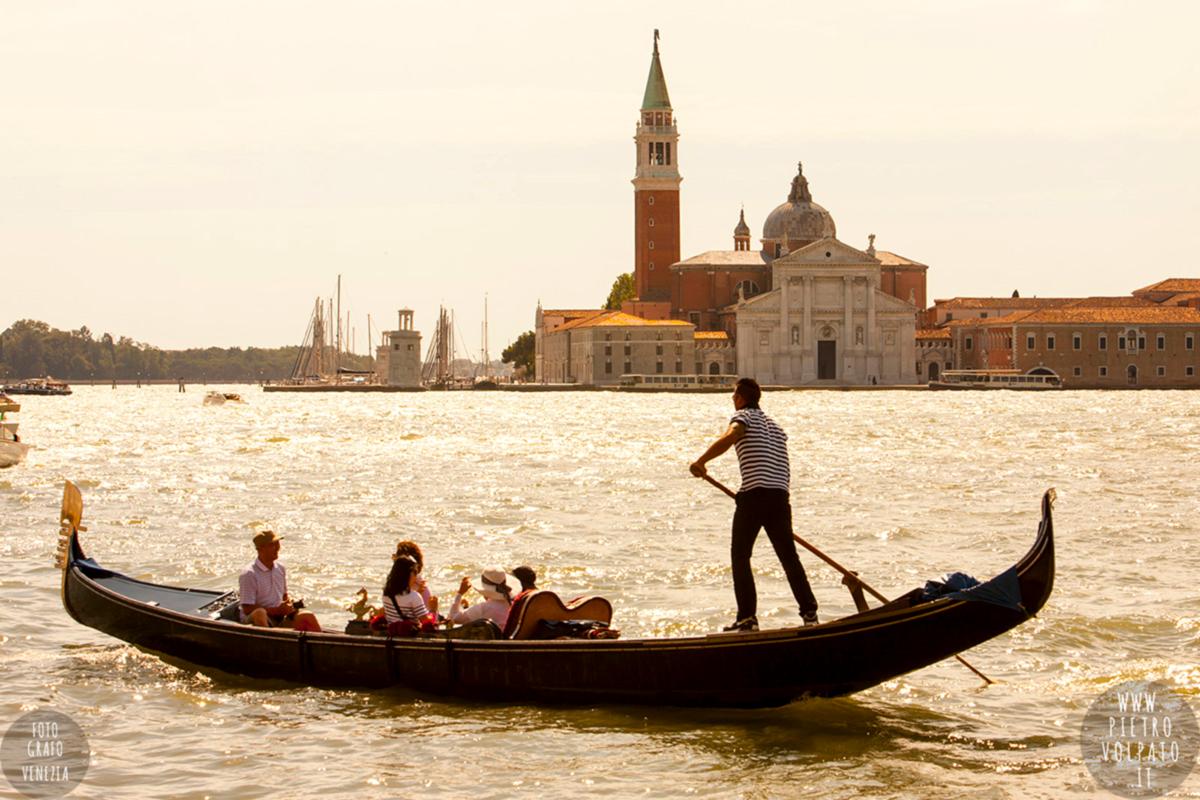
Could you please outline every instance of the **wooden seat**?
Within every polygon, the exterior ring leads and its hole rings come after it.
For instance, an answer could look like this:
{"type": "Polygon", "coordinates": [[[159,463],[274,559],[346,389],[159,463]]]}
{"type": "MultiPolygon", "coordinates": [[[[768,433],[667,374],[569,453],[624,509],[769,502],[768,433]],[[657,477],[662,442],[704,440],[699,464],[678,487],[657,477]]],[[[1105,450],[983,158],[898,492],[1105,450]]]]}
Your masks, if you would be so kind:
{"type": "Polygon", "coordinates": [[[597,596],[579,597],[565,604],[553,591],[539,590],[522,597],[511,608],[505,628],[505,637],[512,639],[533,639],[539,624],[543,621],[593,620],[608,624],[612,620],[612,605],[607,599],[597,596]]]}

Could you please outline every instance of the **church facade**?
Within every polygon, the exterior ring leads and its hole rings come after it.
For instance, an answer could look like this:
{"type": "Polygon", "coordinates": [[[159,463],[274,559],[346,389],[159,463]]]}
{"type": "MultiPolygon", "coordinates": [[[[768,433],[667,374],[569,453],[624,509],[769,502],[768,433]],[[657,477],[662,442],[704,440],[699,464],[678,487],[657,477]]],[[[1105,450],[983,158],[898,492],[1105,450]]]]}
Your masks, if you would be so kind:
{"type": "Polygon", "coordinates": [[[739,373],[755,377],[760,383],[786,385],[888,385],[916,383],[916,307],[881,290],[882,270],[878,260],[829,236],[773,259],[771,281],[774,289],[736,303],[737,359],[739,373]]]}

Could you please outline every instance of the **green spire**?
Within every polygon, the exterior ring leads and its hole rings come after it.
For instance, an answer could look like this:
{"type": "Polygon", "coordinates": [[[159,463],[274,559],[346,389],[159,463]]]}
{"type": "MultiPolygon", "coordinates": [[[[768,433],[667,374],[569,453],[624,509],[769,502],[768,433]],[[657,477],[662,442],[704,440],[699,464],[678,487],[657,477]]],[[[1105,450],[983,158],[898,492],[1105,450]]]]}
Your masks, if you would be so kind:
{"type": "Polygon", "coordinates": [[[662,109],[670,109],[671,105],[664,76],[659,57],[658,45],[659,31],[655,28],[654,35],[654,49],[642,105],[642,110],[662,109]]]}

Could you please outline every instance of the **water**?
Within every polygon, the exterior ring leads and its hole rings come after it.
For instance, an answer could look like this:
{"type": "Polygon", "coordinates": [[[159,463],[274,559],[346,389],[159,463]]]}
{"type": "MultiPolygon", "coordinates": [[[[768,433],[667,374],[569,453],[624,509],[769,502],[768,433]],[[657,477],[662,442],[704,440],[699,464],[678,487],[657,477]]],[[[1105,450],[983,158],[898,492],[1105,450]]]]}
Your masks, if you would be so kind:
{"type": "MultiPolygon", "coordinates": [[[[796,530],[890,596],[956,569],[987,578],[1014,562],[1034,540],[1042,491],[1055,485],[1058,570],[1054,595],[1040,617],[968,653],[969,660],[1000,683],[987,689],[952,659],[848,698],[756,711],[607,707],[573,709],[464,703],[408,693],[332,691],[196,674],[72,622],[61,608],[53,555],[62,479],[77,481],[86,501],[84,545],[100,562],[147,580],[228,589],[253,555],[249,536],[262,525],[281,532],[292,587],[331,629],[339,626],[359,586],[378,591],[396,539],[413,538],[424,546],[431,587],[441,594],[487,565],[533,564],[543,586],[569,596],[590,591],[612,598],[625,636],[677,636],[711,631],[732,620],[734,608],[727,554],[731,502],[686,469],[725,425],[732,407],[725,395],[448,393],[372,395],[245,394],[246,406],[204,407],[196,390],[80,387],[72,398],[22,398],[22,438],[35,445],[26,464],[0,473],[0,726],[37,707],[74,716],[90,737],[94,762],[76,796],[266,797],[583,795],[773,797],[1072,797],[1097,793],[1080,757],[1078,729],[1091,698],[1116,681],[1139,678],[1172,680],[1200,703],[1200,552],[1196,547],[1200,521],[1200,392],[1029,393],[804,392],[767,395],[764,406],[790,433],[796,530]]],[[[755,562],[763,626],[795,625],[797,613],[764,535],[755,562]]],[[[825,618],[850,612],[853,605],[832,569],[805,558],[825,618]]],[[[711,467],[716,478],[737,486],[732,452],[711,467]]],[[[1200,797],[1195,774],[1179,793],[1200,797]]]]}

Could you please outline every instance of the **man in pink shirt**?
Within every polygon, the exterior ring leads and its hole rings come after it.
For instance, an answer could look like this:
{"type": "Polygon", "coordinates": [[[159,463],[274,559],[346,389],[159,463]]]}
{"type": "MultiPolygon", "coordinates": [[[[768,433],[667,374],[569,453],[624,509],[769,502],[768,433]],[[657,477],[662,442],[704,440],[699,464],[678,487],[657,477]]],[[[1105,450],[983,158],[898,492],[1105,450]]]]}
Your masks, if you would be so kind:
{"type": "Polygon", "coordinates": [[[320,631],[321,627],[314,614],[300,610],[291,602],[287,589],[286,569],[282,563],[278,563],[281,537],[272,531],[262,531],[252,538],[259,557],[239,576],[239,588],[242,622],[261,627],[282,627],[293,628],[299,631],[320,631]]]}

